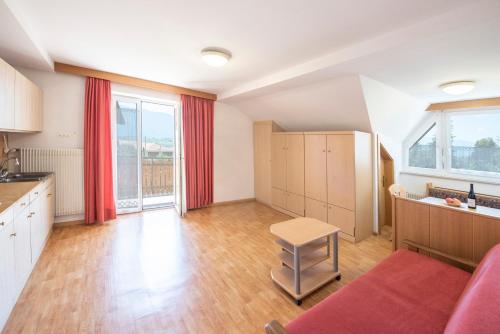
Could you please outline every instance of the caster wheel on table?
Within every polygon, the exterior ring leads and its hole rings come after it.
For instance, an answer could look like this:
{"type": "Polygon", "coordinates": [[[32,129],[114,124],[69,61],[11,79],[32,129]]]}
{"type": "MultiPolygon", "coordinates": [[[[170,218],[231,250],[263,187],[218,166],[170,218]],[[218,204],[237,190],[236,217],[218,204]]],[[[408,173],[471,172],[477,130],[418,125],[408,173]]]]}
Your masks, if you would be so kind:
{"type": "Polygon", "coordinates": [[[342,280],[341,279],[341,275],[338,275],[335,279],[338,281],[342,280]]]}
{"type": "Polygon", "coordinates": [[[302,300],[297,300],[295,301],[296,305],[300,306],[302,304],[302,300]]]}

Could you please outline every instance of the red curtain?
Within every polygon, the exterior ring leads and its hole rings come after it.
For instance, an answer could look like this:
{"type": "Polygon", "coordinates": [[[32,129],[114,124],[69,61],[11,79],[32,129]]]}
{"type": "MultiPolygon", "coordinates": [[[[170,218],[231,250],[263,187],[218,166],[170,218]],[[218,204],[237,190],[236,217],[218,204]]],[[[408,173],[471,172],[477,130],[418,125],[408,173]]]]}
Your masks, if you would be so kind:
{"type": "Polygon", "coordinates": [[[183,129],[185,165],[186,171],[186,199],[187,209],[199,208],[213,203],[213,131],[214,109],[214,101],[186,95],[181,95],[183,129]]]}
{"type": "Polygon", "coordinates": [[[85,100],[84,145],[84,180],[85,202],[85,224],[92,224],[96,222],[101,223],[107,220],[116,218],[116,212],[113,191],[112,158],[110,109],[111,105],[111,85],[109,81],[89,77],[86,81],[85,100]]]}

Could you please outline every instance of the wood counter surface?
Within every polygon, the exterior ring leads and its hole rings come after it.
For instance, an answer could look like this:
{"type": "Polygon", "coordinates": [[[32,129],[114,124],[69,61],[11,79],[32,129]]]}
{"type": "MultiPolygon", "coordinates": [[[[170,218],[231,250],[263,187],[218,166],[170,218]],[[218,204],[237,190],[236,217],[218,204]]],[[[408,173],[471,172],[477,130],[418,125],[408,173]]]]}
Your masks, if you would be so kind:
{"type": "Polygon", "coordinates": [[[29,182],[18,182],[4,183],[0,183],[0,215],[7,209],[11,206],[22,197],[27,194],[38,185],[43,181],[31,181],[29,182]]]}

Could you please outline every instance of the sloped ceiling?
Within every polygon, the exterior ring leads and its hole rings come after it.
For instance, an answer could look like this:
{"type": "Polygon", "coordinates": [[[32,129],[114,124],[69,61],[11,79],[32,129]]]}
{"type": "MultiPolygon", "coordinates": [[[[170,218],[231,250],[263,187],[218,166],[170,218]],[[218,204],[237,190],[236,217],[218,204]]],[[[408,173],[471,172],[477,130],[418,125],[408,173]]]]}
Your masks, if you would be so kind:
{"type": "Polygon", "coordinates": [[[355,129],[360,131],[371,132],[370,120],[364,100],[360,77],[355,75],[338,77],[330,80],[299,87],[289,89],[239,102],[231,103],[236,107],[248,115],[254,120],[273,120],[288,131],[338,130],[350,130],[355,129]]]}

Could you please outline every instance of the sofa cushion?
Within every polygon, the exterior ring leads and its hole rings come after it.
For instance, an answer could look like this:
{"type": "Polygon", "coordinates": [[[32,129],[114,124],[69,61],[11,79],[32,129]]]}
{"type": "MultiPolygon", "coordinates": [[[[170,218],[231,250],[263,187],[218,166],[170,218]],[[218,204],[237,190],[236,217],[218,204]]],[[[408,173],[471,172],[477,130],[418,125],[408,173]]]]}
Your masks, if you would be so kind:
{"type": "Polygon", "coordinates": [[[398,250],[367,273],[333,294],[285,326],[287,331],[292,334],[313,333],[317,334],[336,333],[443,333],[444,329],[456,303],[470,278],[470,274],[459,269],[425,256],[405,250],[398,250]]]}
{"type": "Polygon", "coordinates": [[[472,277],[464,290],[446,327],[445,334],[478,333],[500,333],[500,245],[497,245],[488,252],[474,272],[472,277]]]}

